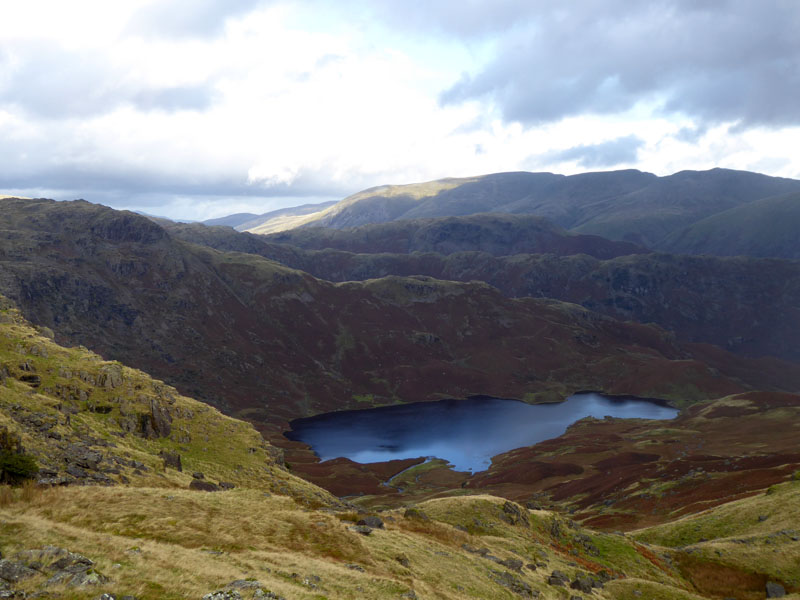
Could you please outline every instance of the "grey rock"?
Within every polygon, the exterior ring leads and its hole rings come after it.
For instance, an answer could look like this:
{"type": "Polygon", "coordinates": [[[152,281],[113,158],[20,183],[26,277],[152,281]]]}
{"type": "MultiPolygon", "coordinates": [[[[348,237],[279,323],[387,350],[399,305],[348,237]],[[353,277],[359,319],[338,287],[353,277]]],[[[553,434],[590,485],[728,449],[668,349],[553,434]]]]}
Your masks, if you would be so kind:
{"type": "Polygon", "coordinates": [[[357,521],[357,525],[366,526],[375,529],[384,528],[384,521],[380,517],[374,516],[367,516],[357,521]]]}
{"type": "Polygon", "coordinates": [[[508,559],[496,561],[500,564],[508,568],[513,571],[521,572],[524,563],[520,560],[515,558],[508,558],[508,559]]]}
{"type": "Polygon", "coordinates": [[[570,585],[571,589],[577,590],[586,593],[591,593],[594,585],[592,578],[585,576],[580,576],[573,580],[570,585]]]}
{"type": "Polygon", "coordinates": [[[251,579],[246,579],[242,580],[236,580],[231,582],[227,584],[226,589],[249,589],[262,588],[263,586],[259,581],[251,579]]]}
{"type": "Polygon", "coordinates": [[[189,485],[189,489],[193,490],[210,492],[214,492],[219,491],[218,486],[211,482],[206,481],[197,479],[193,479],[189,485]]]}
{"type": "Polygon", "coordinates": [[[14,561],[7,559],[0,559],[0,579],[10,583],[15,583],[19,581],[33,576],[38,573],[21,562],[14,561]]]}
{"type": "Polygon", "coordinates": [[[525,527],[529,527],[529,521],[527,513],[518,504],[508,501],[506,501],[502,507],[501,518],[511,525],[521,525],[525,527]]]}
{"type": "Polygon", "coordinates": [[[781,584],[774,582],[766,582],[766,598],[783,598],[786,594],[785,588],[781,584]]]}
{"type": "Polygon", "coordinates": [[[348,528],[355,532],[366,536],[371,534],[373,530],[369,527],[364,525],[355,525],[348,528]]]}
{"type": "Polygon", "coordinates": [[[180,472],[182,472],[182,463],[180,454],[166,450],[162,450],[159,454],[163,460],[164,464],[164,468],[170,467],[175,469],[180,472]]]}
{"type": "Polygon", "coordinates": [[[569,581],[568,577],[562,572],[558,570],[554,570],[549,577],[547,581],[549,585],[556,586],[565,586],[569,581]]]}
{"type": "Polygon", "coordinates": [[[512,574],[507,572],[502,572],[492,571],[491,579],[500,585],[507,588],[517,595],[526,598],[539,598],[539,592],[532,589],[530,585],[512,574]]]}
{"type": "Polygon", "coordinates": [[[202,600],[241,600],[242,596],[237,590],[221,590],[207,594],[202,597],[202,600]]]}

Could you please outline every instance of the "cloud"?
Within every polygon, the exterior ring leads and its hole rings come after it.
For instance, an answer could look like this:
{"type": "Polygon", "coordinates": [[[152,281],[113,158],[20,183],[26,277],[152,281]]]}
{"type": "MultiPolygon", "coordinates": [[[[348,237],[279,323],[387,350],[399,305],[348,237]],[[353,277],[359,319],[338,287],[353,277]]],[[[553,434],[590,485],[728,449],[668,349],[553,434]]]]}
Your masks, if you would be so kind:
{"type": "Polygon", "coordinates": [[[541,162],[548,163],[575,162],[580,166],[586,168],[602,168],[615,166],[621,164],[631,164],[637,162],[639,149],[644,145],[644,141],[636,136],[631,135],[595,144],[576,146],[563,150],[547,153],[536,158],[541,162]]]}
{"type": "Polygon", "coordinates": [[[678,140],[685,143],[694,144],[698,142],[708,131],[708,126],[684,126],[673,137],[678,140]]]}
{"type": "Polygon", "coordinates": [[[169,112],[180,110],[202,110],[212,105],[214,96],[213,82],[181,82],[182,76],[176,75],[173,84],[166,77],[159,81],[150,73],[144,73],[134,57],[126,56],[117,48],[118,55],[97,52],[94,48],[66,48],[56,42],[38,41],[19,43],[13,47],[13,57],[9,51],[0,60],[0,68],[4,69],[5,75],[0,81],[0,106],[14,105],[38,117],[53,118],[82,118],[111,112],[122,105],[129,104],[145,111],[162,110],[169,112]]]}
{"type": "Polygon", "coordinates": [[[265,0],[160,0],[136,12],[131,19],[127,29],[128,33],[150,37],[182,38],[187,37],[211,37],[221,34],[229,18],[240,16],[254,10],[260,5],[266,4],[265,0]]]}
{"type": "MultiPolygon", "coordinates": [[[[800,35],[800,3],[785,0],[697,2],[679,0],[635,3],[618,0],[599,2],[584,1],[569,2],[515,3],[518,19],[497,42],[496,54],[485,66],[466,74],[442,92],[440,100],[445,106],[476,99],[494,101],[505,119],[533,126],[583,114],[606,115],[624,113],[644,104],[657,107],[656,112],[685,115],[704,123],[739,122],[742,127],[800,125],[800,35]]],[[[492,6],[470,3],[466,12],[489,11],[492,6]]]]}

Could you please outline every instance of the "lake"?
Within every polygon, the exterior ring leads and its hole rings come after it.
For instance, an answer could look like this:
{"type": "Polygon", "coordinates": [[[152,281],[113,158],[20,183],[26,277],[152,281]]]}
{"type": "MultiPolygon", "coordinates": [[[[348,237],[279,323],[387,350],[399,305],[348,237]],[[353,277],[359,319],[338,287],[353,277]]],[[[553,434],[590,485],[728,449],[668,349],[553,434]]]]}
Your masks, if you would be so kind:
{"type": "Polygon", "coordinates": [[[478,472],[489,468],[491,456],[561,435],[571,423],[588,416],[602,418],[606,416],[621,418],[672,419],[678,414],[677,410],[657,401],[626,397],[611,397],[593,393],[579,393],[560,403],[533,405],[514,400],[487,397],[414,403],[369,409],[328,413],[291,421],[292,430],[284,434],[287,438],[308,444],[322,461],[342,457],[361,463],[380,462],[403,458],[434,457],[446,460],[458,471],[478,472]]]}

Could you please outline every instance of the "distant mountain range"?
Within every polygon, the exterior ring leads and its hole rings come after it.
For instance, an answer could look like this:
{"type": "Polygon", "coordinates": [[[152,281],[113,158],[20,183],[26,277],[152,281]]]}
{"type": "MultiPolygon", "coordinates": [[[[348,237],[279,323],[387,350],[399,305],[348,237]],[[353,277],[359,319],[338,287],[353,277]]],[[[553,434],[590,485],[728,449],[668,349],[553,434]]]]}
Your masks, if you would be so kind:
{"type": "Polygon", "coordinates": [[[314,204],[307,204],[270,211],[259,215],[252,213],[238,213],[219,218],[211,219],[201,222],[209,226],[229,226],[241,231],[257,230],[261,233],[270,233],[292,228],[298,224],[308,215],[313,214],[334,205],[337,201],[330,201],[314,204]]]}
{"type": "Polygon", "coordinates": [[[394,221],[490,213],[523,214],[544,217],[561,227],[575,233],[600,235],[611,240],[627,241],[655,249],[668,250],[683,230],[709,217],[761,199],[800,192],[800,181],[726,169],[714,169],[709,171],[685,171],[664,177],[632,170],[580,174],[567,176],[544,173],[501,173],[461,179],[446,179],[420,184],[382,186],[362,191],[328,207],[293,215],[289,221],[283,215],[265,216],[257,223],[236,225],[238,230],[256,233],[270,233],[300,227],[321,227],[341,229],[394,221]]]}

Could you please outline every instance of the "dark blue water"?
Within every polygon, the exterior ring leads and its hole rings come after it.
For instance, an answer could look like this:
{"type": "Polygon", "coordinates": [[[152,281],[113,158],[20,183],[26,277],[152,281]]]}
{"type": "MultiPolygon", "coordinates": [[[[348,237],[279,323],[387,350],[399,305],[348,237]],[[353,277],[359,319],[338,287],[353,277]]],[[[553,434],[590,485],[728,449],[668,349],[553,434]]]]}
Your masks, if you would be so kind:
{"type": "Polygon", "coordinates": [[[329,413],[292,421],[292,431],[285,433],[287,438],[309,444],[322,461],[343,456],[359,463],[379,462],[403,458],[436,457],[448,461],[456,470],[477,472],[489,468],[491,456],[561,435],[569,425],[586,416],[657,419],[672,419],[678,414],[677,410],[656,402],[641,399],[608,397],[593,393],[581,393],[570,397],[564,403],[531,405],[518,401],[485,397],[399,405],[372,409],[329,413]]]}

